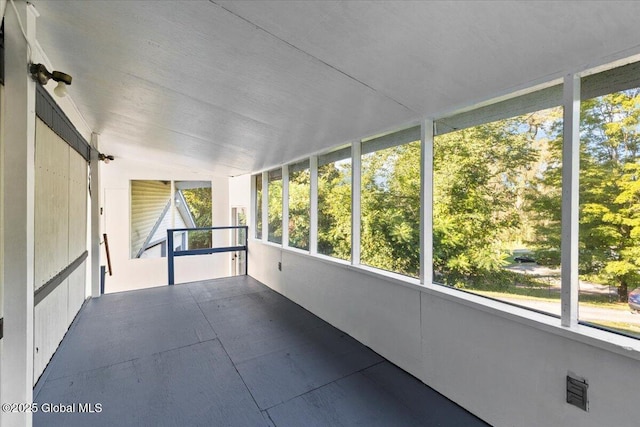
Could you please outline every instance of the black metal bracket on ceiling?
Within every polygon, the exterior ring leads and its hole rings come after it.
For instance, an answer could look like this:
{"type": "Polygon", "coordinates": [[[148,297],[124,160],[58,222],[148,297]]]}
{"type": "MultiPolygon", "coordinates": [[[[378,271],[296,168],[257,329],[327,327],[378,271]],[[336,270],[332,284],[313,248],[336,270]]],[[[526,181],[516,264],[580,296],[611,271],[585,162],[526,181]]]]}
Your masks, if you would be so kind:
{"type": "Polygon", "coordinates": [[[3,337],[3,318],[0,318],[0,339],[4,338],[3,337]]]}

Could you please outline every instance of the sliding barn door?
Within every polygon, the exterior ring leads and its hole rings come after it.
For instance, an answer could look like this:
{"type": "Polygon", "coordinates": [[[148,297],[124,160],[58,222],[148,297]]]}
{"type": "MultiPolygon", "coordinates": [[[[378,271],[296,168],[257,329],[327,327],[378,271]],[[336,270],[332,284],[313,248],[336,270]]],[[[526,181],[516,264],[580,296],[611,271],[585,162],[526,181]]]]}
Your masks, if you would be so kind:
{"type": "Polygon", "coordinates": [[[37,117],[36,124],[35,187],[35,228],[34,363],[34,382],[39,378],[80,308],[86,297],[87,229],[88,162],[44,122],[37,117]]]}

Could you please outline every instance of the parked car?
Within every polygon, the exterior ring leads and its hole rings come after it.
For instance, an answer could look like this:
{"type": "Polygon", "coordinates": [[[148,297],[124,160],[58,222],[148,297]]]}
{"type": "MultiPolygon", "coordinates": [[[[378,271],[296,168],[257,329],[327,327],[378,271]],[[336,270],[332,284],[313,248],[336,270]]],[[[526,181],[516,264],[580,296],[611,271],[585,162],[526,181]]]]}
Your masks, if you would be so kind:
{"type": "Polygon", "coordinates": [[[630,308],[632,312],[640,312],[640,286],[629,293],[628,299],[628,303],[630,308]]]}
{"type": "Polygon", "coordinates": [[[518,263],[536,263],[536,260],[529,256],[519,256],[514,258],[514,261],[518,263]]]}

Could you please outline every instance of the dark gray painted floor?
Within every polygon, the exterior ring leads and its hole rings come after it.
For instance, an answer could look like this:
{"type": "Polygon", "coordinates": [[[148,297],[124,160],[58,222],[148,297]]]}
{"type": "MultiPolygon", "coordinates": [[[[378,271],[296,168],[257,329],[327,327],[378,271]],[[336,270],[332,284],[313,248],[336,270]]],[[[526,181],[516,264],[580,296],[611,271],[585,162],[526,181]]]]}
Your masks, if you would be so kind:
{"type": "Polygon", "coordinates": [[[70,409],[75,412],[34,413],[34,426],[355,426],[482,426],[486,424],[404,372],[352,338],[248,276],[230,278],[107,295],[85,304],[34,391],[34,399],[42,409],[70,409]],[[100,413],[79,413],[79,404],[101,404],[100,413]]]}

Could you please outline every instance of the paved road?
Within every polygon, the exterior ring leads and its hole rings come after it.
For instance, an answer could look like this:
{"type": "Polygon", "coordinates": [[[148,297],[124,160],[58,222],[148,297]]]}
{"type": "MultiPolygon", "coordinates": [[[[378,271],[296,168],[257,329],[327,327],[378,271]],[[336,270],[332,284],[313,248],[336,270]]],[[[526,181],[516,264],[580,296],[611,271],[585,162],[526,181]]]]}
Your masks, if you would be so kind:
{"type": "MultiPolygon", "coordinates": [[[[607,321],[625,323],[632,325],[640,329],[640,314],[633,314],[627,310],[620,310],[590,306],[588,305],[580,305],[579,310],[579,316],[580,320],[596,323],[607,321]]],[[[516,298],[501,297],[500,299],[516,304],[553,314],[560,315],[560,302],[551,302],[532,300],[527,300],[516,298]]]]}
{"type": "MultiPolygon", "coordinates": [[[[628,310],[618,310],[606,308],[581,305],[579,311],[581,320],[590,321],[605,321],[626,322],[640,326],[640,315],[634,315],[628,310]]],[[[547,278],[549,283],[551,292],[560,292],[560,269],[554,269],[534,264],[518,264],[507,267],[507,269],[513,271],[529,275],[541,276],[547,278]]],[[[510,302],[530,307],[539,310],[555,314],[560,315],[560,302],[531,301],[519,299],[514,299],[504,298],[510,302]]],[[[605,295],[610,294],[613,298],[617,298],[617,288],[579,280],[580,294],[598,294],[605,295]]]]}

